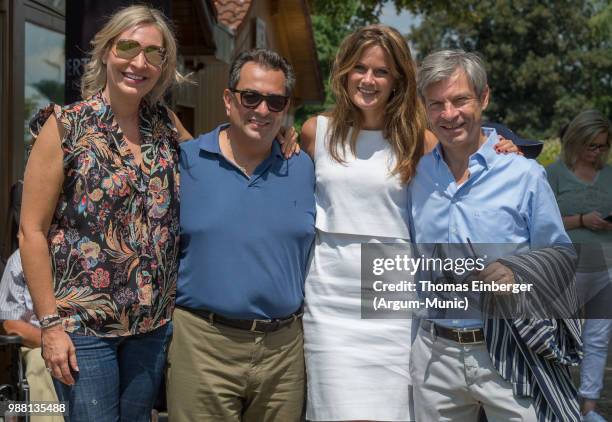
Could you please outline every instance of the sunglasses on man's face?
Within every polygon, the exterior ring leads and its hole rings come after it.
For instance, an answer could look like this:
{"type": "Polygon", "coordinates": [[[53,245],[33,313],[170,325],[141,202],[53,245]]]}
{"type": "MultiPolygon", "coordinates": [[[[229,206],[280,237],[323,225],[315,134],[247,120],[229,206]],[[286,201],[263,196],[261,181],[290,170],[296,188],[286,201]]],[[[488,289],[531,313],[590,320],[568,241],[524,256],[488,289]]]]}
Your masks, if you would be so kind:
{"type": "Polygon", "coordinates": [[[289,96],[277,95],[273,94],[269,95],[265,95],[253,90],[243,90],[231,89],[231,92],[240,94],[240,102],[245,108],[255,109],[260,105],[262,101],[265,101],[269,110],[273,112],[280,112],[284,110],[289,100],[289,96]]]}
{"type": "Polygon", "coordinates": [[[608,150],[610,147],[610,145],[606,143],[607,144],[594,144],[596,143],[587,145],[587,150],[591,152],[595,152],[604,151],[608,150]]]}
{"type": "Polygon", "coordinates": [[[114,51],[117,57],[127,60],[131,60],[138,56],[142,52],[144,52],[144,56],[148,63],[154,66],[161,66],[164,62],[166,57],[165,55],[166,51],[165,48],[153,45],[143,47],[137,40],[122,40],[117,41],[114,47],[114,51]]]}

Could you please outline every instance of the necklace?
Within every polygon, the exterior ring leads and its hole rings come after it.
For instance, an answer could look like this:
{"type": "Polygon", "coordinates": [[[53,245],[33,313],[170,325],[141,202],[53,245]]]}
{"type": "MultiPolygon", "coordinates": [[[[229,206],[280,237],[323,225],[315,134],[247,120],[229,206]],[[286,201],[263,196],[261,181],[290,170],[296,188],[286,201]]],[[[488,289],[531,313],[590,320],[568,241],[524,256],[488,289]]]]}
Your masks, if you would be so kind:
{"type": "Polygon", "coordinates": [[[234,148],[233,148],[231,140],[229,136],[229,132],[228,134],[226,130],[225,135],[225,142],[227,150],[227,154],[226,158],[242,171],[244,174],[248,175],[248,174],[246,167],[247,166],[243,166],[238,163],[238,158],[234,148]]]}

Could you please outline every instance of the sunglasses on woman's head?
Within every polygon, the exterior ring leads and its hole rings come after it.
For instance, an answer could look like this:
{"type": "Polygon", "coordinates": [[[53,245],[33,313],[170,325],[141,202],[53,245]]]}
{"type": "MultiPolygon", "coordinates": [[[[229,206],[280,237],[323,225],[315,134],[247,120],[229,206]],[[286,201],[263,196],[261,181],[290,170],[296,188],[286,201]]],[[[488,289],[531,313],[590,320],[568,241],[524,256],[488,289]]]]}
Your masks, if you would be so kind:
{"type": "Polygon", "coordinates": [[[128,60],[130,60],[136,57],[142,52],[144,52],[144,56],[148,63],[154,66],[161,66],[164,62],[166,57],[165,55],[166,51],[165,48],[153,45],[143,47],[137,40],[122,40],[117,41],[114,47],[114,51],[117,57],[128,60]]]}
{"type": "Polygon", "coordinates": [[[230,89],[231,92],[240,94],[240,102],[245,108],[256,109],[262,101],[265,101],[269,110],[273,112],[279,112],[283,111],[289,100],[289,96],[277,95],[273,94],[269,95],[265,95],[253,90],[244,90],[230,89]]]}

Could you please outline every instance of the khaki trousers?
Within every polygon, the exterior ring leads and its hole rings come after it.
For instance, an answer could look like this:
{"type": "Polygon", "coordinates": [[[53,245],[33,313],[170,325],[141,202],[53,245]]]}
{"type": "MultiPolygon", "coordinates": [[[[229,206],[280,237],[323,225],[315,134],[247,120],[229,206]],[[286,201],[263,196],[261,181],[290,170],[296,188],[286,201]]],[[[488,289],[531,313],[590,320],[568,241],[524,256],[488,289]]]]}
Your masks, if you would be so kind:
{"type": "Polygon", "coordinates": [[[512,385],[501,377],[493,365],[485,344],[464,345],[439,337],[433,339],[429,333],[420,327],[412,347],[410,367],[413,386],[416,422],[448,421],[457,422],[477,422],[480,406],[484,409],[489,422],[537,422],[537,416],[531,397],[517,397],[513,395],[512,385]]]}
{"type": "MultiPolygon", "coordinates": [[[[30,402],[37,402],[41,401],[52,402],[58,402],[58,398],[53,385],[51,377],[47,370],[41,355],[41,348],[30,349],[22,346],[21,353],[25,364],[26,376],[30,389],[30,402]]],[[[63,416],[36,416],[32,415],[29,419],[33,422],[64,422],[63,416]]]]}
{"type": "Polygon", "coordinates": [[[300,319],[277,331],[265,334],[236,329],[218,324],[212,325],[208,321],[178,307],[173,316],[174,331],[168,354],[167,397],[169,420],[173,422],[218,421],[270,422],[275,421],[291,422],[301,420],[304,402],[305,376],[302,323],[300,319]]]}

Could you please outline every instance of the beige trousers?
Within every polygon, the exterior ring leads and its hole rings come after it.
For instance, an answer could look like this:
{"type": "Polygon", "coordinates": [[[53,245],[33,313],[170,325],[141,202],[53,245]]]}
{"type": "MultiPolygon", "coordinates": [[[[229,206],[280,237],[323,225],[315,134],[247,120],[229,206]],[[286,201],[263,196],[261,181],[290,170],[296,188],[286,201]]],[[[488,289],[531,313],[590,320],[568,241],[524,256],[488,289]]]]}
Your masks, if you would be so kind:
{"type": "Polygon", "coordinates": [[[413,385],[416,422],[448,421],[457,422],[477,422],[479,410],[482,405],[489,422],[537,422],[537,416],[531,397],[517,397],[513,394],[512,385],[501,377],[493,365],[485,344],[464,345],[439,337],[433,339],[429,333],[420,327],[412,348],[410,368],[413,385]]]}
{"type": "Polygon", "coordinates": [[[168,419],[173,422],[184,422],[201,421],[288,422],[299,421],[302,415],[304,402],[305,374],[302,325],[299,319],[288,326],[274,332],[263,334],[228,327],[218,324],[212,325],[208,321],[181,309],[176,309],[173,318],[174,329],[168,357],[167,388],[168,419]]]}
{"type": "MultiPolygon", "coordinates": [[[[35,402],[39,401],[58,402],[58,398],[55,391],[51,377],[46,369],[44,361],[41,355],[41,349],[37,348],[33,349],[22,347],[21,352],[23,359],[25,363],[26,375],[30,389],[30,401],[35,402]]],[[[63,416],[31,416],[30,419],[33,422],[64,422],[63,416]]]]}

